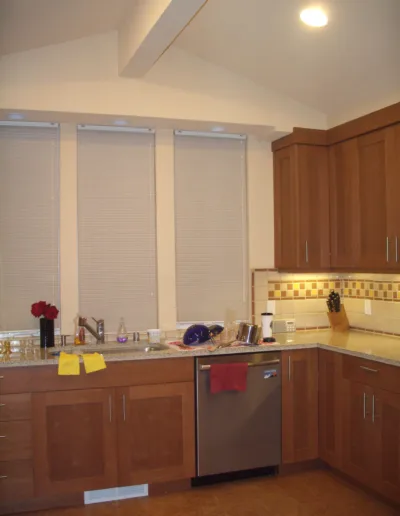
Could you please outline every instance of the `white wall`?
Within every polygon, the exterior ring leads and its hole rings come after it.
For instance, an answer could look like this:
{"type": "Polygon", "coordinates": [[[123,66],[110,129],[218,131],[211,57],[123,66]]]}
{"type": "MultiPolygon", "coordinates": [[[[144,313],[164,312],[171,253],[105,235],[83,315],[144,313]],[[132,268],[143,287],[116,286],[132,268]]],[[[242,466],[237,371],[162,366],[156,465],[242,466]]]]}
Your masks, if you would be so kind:
{"type": "Polygon", "coordinates": [[[267,90],[241,77],[172,46],[160,59],[143,79],[119,78],[117,68],[117,33],[110,33],[16,54],[4,55],[0,60],[0,109],[30,110],[138,116],[194,120],[214,120],[220,122],[276,126],[276,130],[289,131],[295,126],[326,128],[326,116],[289,98],[267,90]]]}
{"type": "MultiPolygon", "coordinates": [[[[173,46],[167,51],[143,79],[126,79],[118,76],[116,32],[6,56],[0,58],[0,109],[38,111],[57,113],[152,117],[159,119],[192,120],[196,123],[214,121],[219,124],[241,124],[251,126],[275,126],[276,131],[291,131],[294,126],[327,128],[326,115],[284,96],[265,89],[244,78],[189,54],[173,46]]],[[[173,131],[164,129],[156,132],[156,150],[158,274],[159,316],[161,328],[174,328],[176,318],[173,163],[173,131]]],[[[76,130],[73,124],[61,125],[61,214],[62,218],[60,243],[62,318],[62,333],[73,333],[73,320],[78,309],[78,294],[76,224],[76,130]]],[[[249,135],[247,156],[249,233],[249,262],[251,268],[273,268],[273,219],[272,156],[269,143],[249,135]]]]}

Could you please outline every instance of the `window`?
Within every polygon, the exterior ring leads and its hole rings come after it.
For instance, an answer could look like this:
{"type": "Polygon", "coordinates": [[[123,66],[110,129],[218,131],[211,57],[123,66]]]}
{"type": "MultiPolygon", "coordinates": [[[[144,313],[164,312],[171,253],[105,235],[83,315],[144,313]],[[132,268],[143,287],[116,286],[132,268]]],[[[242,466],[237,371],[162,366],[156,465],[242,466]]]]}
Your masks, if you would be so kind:
{"type": "MultiPolygon", "coordinates": [[[[3,122],[0,127],[0,331],[38,330],[38,323],[30,313],[31,304],[41,299],[59,306],[59,133],[58,126],[34,125],[13,125],[3,122]]],[[[59,318],[54,322],[59,323],[59,318]]]]}
{"type": "Polygon", "coordinates": [[[190,321],[229,321],[248,318],[248,281],[246,223],[246,175],[245,171],[246,155],[246,141],[238,137],[212,137],[175,134],[175,207],[176,229],[177,317],[179,322],[190,321]]]}
{"type": "Polygon", "coordinates": [[[141,330],[157,327],[156,266],[155,178],[154,163],[154,135],[135,132],[129,129],[97,128],[86,127],[78,130],[78,187],[79,309],[82,316],[104,318],[106,332],[116,333],[120,317],[124,317],[128,331],[141,330]]]}

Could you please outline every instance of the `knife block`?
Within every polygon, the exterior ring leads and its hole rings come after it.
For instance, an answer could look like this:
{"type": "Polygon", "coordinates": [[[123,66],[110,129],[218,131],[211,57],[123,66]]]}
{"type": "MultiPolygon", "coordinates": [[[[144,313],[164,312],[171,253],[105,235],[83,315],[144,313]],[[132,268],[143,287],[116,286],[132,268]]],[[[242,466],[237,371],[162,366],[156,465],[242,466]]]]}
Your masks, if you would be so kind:
{"type": "Polygon", "coordinates": [[[345,332],[349,330],[349,324],[347,316],[344,305],[341,303],[340,312],[329,312],[327,313],[330,324],[333,331],[340,332],[345,332]]]}

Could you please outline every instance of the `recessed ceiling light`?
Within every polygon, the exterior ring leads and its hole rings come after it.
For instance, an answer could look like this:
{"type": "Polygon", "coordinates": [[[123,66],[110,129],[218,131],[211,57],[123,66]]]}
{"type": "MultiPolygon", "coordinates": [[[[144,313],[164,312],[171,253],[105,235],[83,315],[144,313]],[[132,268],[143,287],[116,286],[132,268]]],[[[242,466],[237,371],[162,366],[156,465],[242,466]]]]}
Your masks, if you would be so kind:
{"type": "Polygon", "coordinates": [[[18,113],[11,113],[8,115],[8,119],[11,120],[17,121],[18,120],[23,120],[24,118],[24,116],[22,114],[18,113]]]}
{"type": "Polygon", "coordinates": [[[119,126],[124,126],[128,125],[128,122],[125,120],[119,119],[121,120],[116,120],[114,121],[114,125],[119,126]]]}
{"type": "Polygon", "coordinates": [[[222,132],[226,129],[224,127],[220,126],[215,126],[210,129],[214,132],[222,132]]]}
{"type": "Polygon", "coordinates": [[[325,12],[319,7],[311,7],[305,9],[301,11],[300,15],[300,19],[307,25],[314,27],[322,27],[326,26],[328,22],[328,18],[325,12]]]}

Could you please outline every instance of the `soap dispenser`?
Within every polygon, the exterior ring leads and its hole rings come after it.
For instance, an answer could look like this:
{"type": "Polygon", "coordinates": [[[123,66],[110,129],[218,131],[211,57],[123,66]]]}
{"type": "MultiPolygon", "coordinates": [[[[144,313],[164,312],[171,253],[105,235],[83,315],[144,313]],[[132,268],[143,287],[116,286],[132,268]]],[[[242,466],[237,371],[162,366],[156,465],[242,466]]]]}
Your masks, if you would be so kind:
{"type": "Polygon", "coordinates": [[[117,340],[119,343],[123,343],[127,342],[128,338],[127,332],[124,320],[125,319],[121,317],[117,333],[117,340]]]}

